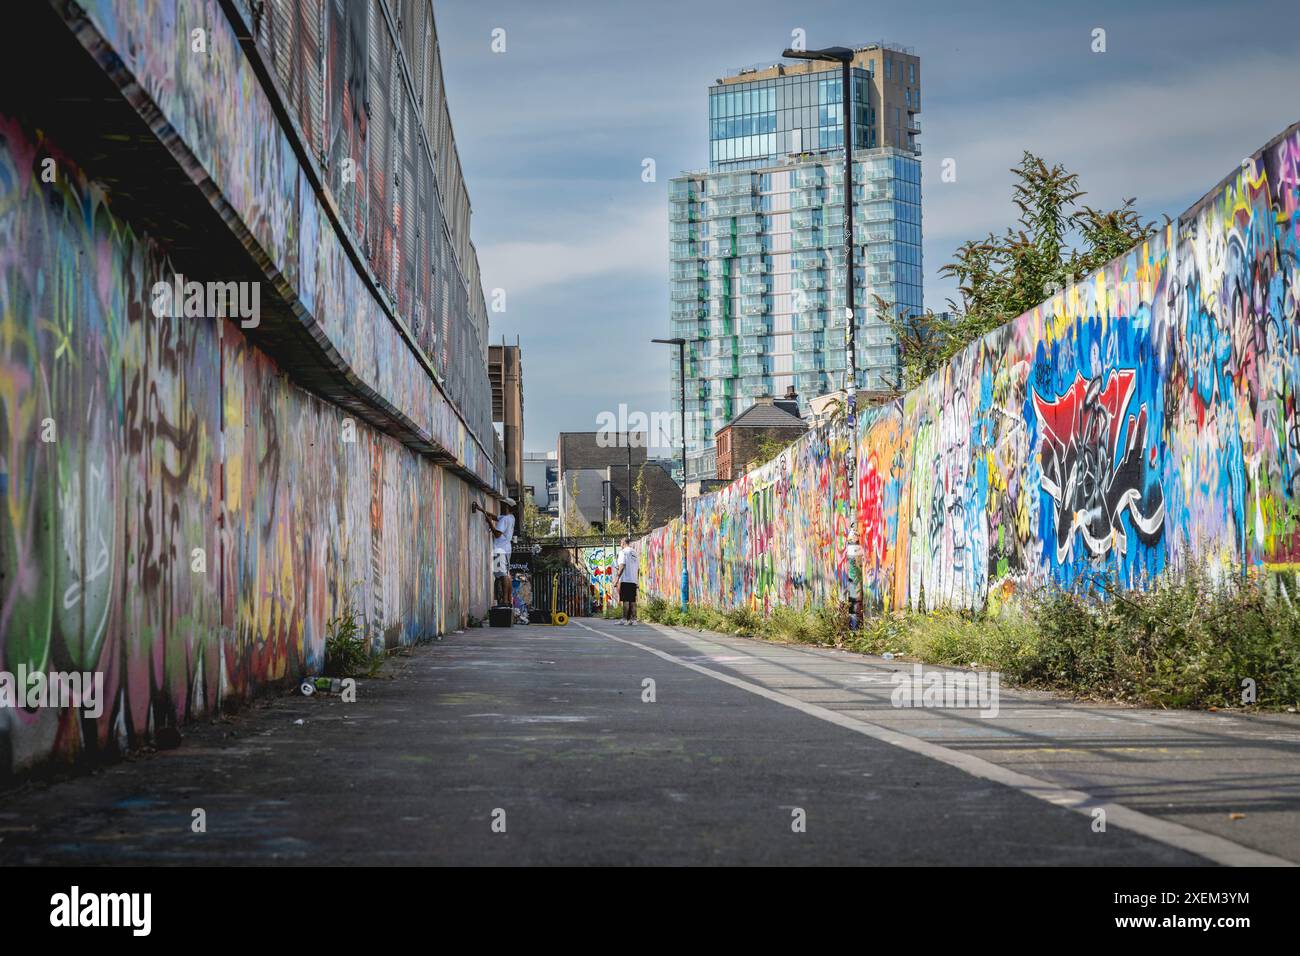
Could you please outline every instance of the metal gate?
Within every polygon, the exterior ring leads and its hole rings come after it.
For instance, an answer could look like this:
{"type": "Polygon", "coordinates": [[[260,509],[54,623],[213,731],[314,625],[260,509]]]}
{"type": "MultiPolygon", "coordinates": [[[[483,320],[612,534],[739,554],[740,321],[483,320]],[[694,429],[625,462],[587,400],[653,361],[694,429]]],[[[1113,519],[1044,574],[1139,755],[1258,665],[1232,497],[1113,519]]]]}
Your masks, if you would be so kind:
{"type": "Polygon", "coordinates": [[[532,576],[532,606],[534,613],[529,616],[534,620],[549,621],[552,610],[566,613],[571,617],[590,616],[592,604],[590,583],[586,574],[577,568],[565,568],[557,572],[535,572],[532,576]]]}

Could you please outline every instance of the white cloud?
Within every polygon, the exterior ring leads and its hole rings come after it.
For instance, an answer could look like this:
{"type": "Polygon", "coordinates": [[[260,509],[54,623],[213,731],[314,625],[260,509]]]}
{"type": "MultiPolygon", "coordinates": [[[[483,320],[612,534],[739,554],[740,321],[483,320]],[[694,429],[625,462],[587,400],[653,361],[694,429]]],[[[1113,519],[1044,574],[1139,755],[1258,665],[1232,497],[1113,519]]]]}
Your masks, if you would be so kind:
{"type": "Polygon", "coordinates": [[[654,196],[636,205],[622,204],[594,208],[582,216],[571,216],[553,226],[552,233],[556,238],[545,240],[513,240],[492,244],[478,250],[486,288],[504,288],[510,296],[550,286],[584,281],[603,276],[652,276],[667,279],[668,253],[668,208],[661,189],[653,189],[654,196]]]}
{"type": "Polygon", "coordinates": [[[1025,98],[1022,91],[985,103],[981,109],[945,110],[938,96],[928,102],[925,124],[936,133],[925,138],[924,227],[927,241],[950,239],[955,243],[1009,226],[1015,212],[1010,200],[1010,167],[1018,162],[1023,148],[1080,173],[1086,203],[1111,205],[1135,195],[1144,210],[1182,213],[1189,195],[1200,196],[1231,171],[1242,156],[1248,155],[1296,119],[1295,61],[1261,55],[1250,60],[1194,65],[1178,75],[1157,74],[1145,81],[1127,82],[1025,98]],[[941,160],[947,156],[957,161],[958,180],[952,184],[940,182],[941,160]]]}

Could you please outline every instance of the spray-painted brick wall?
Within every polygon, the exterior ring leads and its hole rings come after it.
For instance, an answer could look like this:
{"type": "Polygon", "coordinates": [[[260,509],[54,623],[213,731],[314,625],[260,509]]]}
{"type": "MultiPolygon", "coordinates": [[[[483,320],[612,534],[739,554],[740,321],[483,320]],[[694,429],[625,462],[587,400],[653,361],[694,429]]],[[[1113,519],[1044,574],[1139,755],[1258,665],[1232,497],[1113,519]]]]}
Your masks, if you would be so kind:
{"type": "MultiPolygon", "coordinates": [[[[1018,589],[1052,583],[1075,587],[1105,573],[1133,589],[1202,561],[1221,572],[1257,566],[1291,574],[1300,555],[1300,314],[1300,127],[1293,127],[1252,156],[1182,217],[1091,276],[979,341],[905,397],[862,412],[855,443],[863,593],[876,607],[980,607],[1018,589]]],[[[813,432],[777,459],[693,504],[689,511],[691,599],[724,607],[816,604],[848,589],[846,436],[832,428],[813,432]]],[[[676,521],[641,542],[648,591],[673,600],[680,592],[682,528],[676,521]]]]}

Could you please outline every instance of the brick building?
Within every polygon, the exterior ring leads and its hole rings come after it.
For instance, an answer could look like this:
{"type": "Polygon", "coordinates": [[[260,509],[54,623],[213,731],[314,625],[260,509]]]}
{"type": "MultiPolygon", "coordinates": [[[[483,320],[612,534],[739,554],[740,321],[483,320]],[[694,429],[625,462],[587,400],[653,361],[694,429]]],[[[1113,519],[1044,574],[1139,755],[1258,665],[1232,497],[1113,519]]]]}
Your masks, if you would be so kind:
{"type": "Polygon", "coordinates": [[[716,433],[717,465],[718,480],[731,481],[745,471],[747,463],[758,456],[763,439],[771,439],[787,444],[796,440],[807,430],[807,424],[798,416],[798,398],[788,393],[785,399],[774,399],[769,396],[759,397],[753,405],[730,421],[716,433]]]}

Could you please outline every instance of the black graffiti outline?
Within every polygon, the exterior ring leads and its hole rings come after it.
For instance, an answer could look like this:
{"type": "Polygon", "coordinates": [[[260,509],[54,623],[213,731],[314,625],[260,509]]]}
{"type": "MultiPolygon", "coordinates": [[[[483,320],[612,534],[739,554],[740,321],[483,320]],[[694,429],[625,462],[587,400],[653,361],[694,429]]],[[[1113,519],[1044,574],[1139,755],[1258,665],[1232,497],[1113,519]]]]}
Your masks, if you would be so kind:
{"type": "Polygon", "coordinates": [[[1057,542],[1057,561],[1066,562],[1078,534],[1093,558],[1101,558],[1114,547],[1122,555],[1127,553],[1127,535],[1121,519],[1127,511],[1139,540],[1148,546],[1157,542],[1163,532],[1164,510],[1163,487],[1156,481],[1143,501],[1147,478],[1144,457],[1148,417],[1146,403],[1142,403],[1136,416],[1129,414],[1123,455],[1117,460],[1115,445],[1119,432],[1116,420],[1124,415],[1133,397],[1136,376],[1133,370],[1109,371],[1103,387],[1101,377],[1085,379],[1080,372],[1070,387],[1050,402],[1035,392],[1034,405],[1040,428],[1041,486],[1053,500],[1057,542]],[[1048,420],[1046,409],[1056,410],[1067,399],[1071,404],[1068,435],[1059,435],[1048,420]]]}

